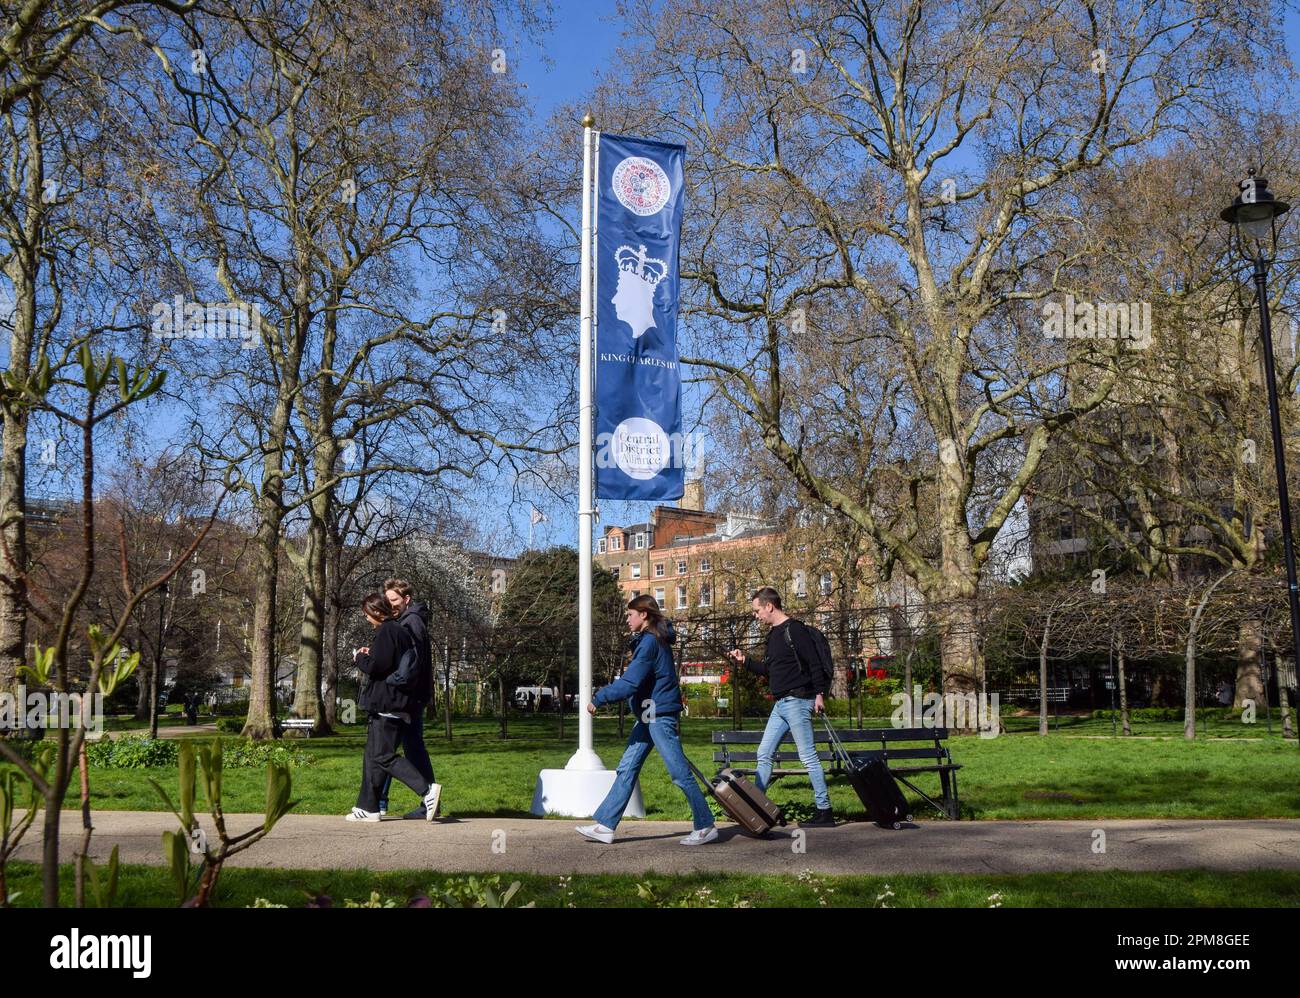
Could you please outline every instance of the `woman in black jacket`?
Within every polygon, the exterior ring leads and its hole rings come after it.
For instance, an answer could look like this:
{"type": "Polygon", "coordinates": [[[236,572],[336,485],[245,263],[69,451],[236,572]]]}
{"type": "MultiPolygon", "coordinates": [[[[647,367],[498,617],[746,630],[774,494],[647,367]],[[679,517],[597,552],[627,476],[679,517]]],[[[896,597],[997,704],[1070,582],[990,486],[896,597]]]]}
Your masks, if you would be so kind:
{"type": "Polygon", "coordinates": [[[361,693],[360,706],[369,713],[361,790],[357,804],[346,818],[350,821],[379,821],[378,802],[387,775],[398,779],[424,799],[427,820],[432,821],[437,811],[440,787],[425,780],[413,764],[397,752],[404,725],[410,723],[414,700],[408,691],[390,681],[407,653],[417,654],[414,642],[409,633],[394,619],[390,605],[382,594],[372,593],[363,599],[362,608],[367,619],[376,630],[372,644],[355,652],[354,662],[367,678],[361,693]]]}

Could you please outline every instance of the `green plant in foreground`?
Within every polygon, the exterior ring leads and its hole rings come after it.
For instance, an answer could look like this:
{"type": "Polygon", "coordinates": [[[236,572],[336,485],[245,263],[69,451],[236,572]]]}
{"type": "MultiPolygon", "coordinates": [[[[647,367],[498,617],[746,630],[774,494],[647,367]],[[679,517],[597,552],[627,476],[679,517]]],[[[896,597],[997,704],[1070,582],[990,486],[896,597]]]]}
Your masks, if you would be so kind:
{"type": "MultiPolygon", "coordinates": [[[[488,876],[481,879],[472,875],[447,879],[441,889],[431,889],[428,894],[417,894],[404,901],[391,897],[383,897],[379,890],[372,890],[367,901],[357,901],[346,897],[337,906],[330,895],[322,893],[311,896],[307,908],[508,908],[522,885],[520,881],[514,881],[505,891],[500,890],[500,876],[488,876]]],[[[287,906],[270,902],[267,898],[257,897],[249,908],[282,908],[287,906]]],[[[536,902],[516,907],[533,908],[536,902]]]]}
{"type": "Polygon", "coordinates": [[[162,845],[183,907],[204,907],[209,903],[224,863],[229,857],[250,847],[266,835],[282,817],[299,802],[290,800],[292,785],[288,765],[268,760],[263,824],[234,837],[227,832],[222,801],[223,749],[221,739],[214,739],[211,744],[197,747],[190,741],[181,743],[178,755],[180,806],[178,810],[160,785],[153,778],[149,781],[180,823],[182,832],[163,832],[162,845]],[[201,771],[204,792],[220,844],[214,850],[194,815],[196,777],[201,771]],[[190,853],[203,856],[203,866],[193,897],[189,893],[190,853]]]}
{"type": "MultiPolygon", "coordinates": [[[[635,885],[638,897],[657,908],[718,908],[722,904],[710,888],[704,887],[698,888],[690,894],[672,901],[660,897],[649,882],[637,882],[635,885]]],[[[748,908],[753,906],[748,900],[737,899],[729,906],[733,908],[748,908]]]]}
{"type": "MultiPolygon", "coordinates": [[[[17,893],[12,897],[7,893],[6,868],[9,857],[17,848],[27,831],[31,827],[40,808],[41,798],[38,788],[19,771],[7,767],[0,770],[0,907],[8,907],[17,893]],[[15,804],[24,809],[25,813],[14,823],[15,804]]],[[[33,753],[30,763],[43,778],[53,760],[53,746],[33,753]]]]}

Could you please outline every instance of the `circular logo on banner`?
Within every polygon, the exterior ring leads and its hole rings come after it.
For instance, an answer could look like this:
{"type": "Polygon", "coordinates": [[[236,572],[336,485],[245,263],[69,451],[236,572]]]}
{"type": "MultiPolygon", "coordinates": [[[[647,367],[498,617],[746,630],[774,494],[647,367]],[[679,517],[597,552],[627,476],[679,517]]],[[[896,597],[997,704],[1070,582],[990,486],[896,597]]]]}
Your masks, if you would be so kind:
{"type": "Polygon", "coordinates": [[[622,205],[639,216],[654,215],[661,211],[667,203],[671,192],[668,176],[658,163],[644,157],[628,157],[620,162],[613,171],[612,182],[613,191],[622,205]]]}
{"type": "Polygon", "coordinates": [[[633,417],[620,422],[613,432],[611,443],[612,456],[617,467],[630,477],[639,480],[649,480],[659,473],[670,462],[670,439],[661,426],[652,420],[641,417],[633,417]]]}

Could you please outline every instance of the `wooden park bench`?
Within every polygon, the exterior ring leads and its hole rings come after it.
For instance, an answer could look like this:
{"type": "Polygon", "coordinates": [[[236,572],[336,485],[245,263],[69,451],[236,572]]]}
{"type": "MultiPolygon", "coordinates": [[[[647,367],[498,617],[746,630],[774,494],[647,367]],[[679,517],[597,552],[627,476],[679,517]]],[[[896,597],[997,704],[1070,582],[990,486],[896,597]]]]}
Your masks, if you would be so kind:
{"type": "MultiPolygon", "coordinates": [[[[948,737],[948,728],[921,728],[837,729],[838,736],[853,756],[875,755],[882,759],[897,779],[948,818],[956,821],[960,815],[956,772],[961,766],[952,762],[950,749],[943,743],[948,737]],[[916,786],[909,778],[924,773],[938,773],[942,795],[936,800],[916,786]],[[857,744],[865,747],[855,751],[857,744]]],[[[714,752],[713,760],[738,773],[752,775],[756,770],[757,748],[763,737],[763,731],[714,730],[711,735],[713,744],[722,747],[714,752]]],[[[791,735],[788,731],[773,759],[772,779],[784,776],[807,776],[807,770],[802,766],[791,735]],[[793,750],[785,751],[787,744],[793,750]]],[[[820,761],[833,764],[827,769],[828,775],[842,775],[841,762],[830,749],[828,733],[814,727],[814,738],[820,761]]]]}

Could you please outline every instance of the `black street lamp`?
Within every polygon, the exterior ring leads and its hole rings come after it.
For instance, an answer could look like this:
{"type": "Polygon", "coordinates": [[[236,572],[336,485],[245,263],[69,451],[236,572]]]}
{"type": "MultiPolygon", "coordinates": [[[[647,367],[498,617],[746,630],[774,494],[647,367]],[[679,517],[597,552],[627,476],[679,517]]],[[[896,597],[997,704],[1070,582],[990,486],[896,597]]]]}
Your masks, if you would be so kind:
{"type": "Polygon", "coordinates": [[[1265,178],[1256,176],[1252,168],[1232,204],[1221,212],[1221,218],[1233,226],[1238,252],[1253,265],[1253,276],[1260,313],[1260,327],[1280,511],[1288,585],[1288,595],[1295,661],[1300,664],[1300,588],[1298,588],[1283,440],[1276,383],[1274,357],[1267,289],[1267,272],[1276,255],[1277,235],[1277,219],[1289,210],[1289,205],[1272,197],[1265,178]]]}

